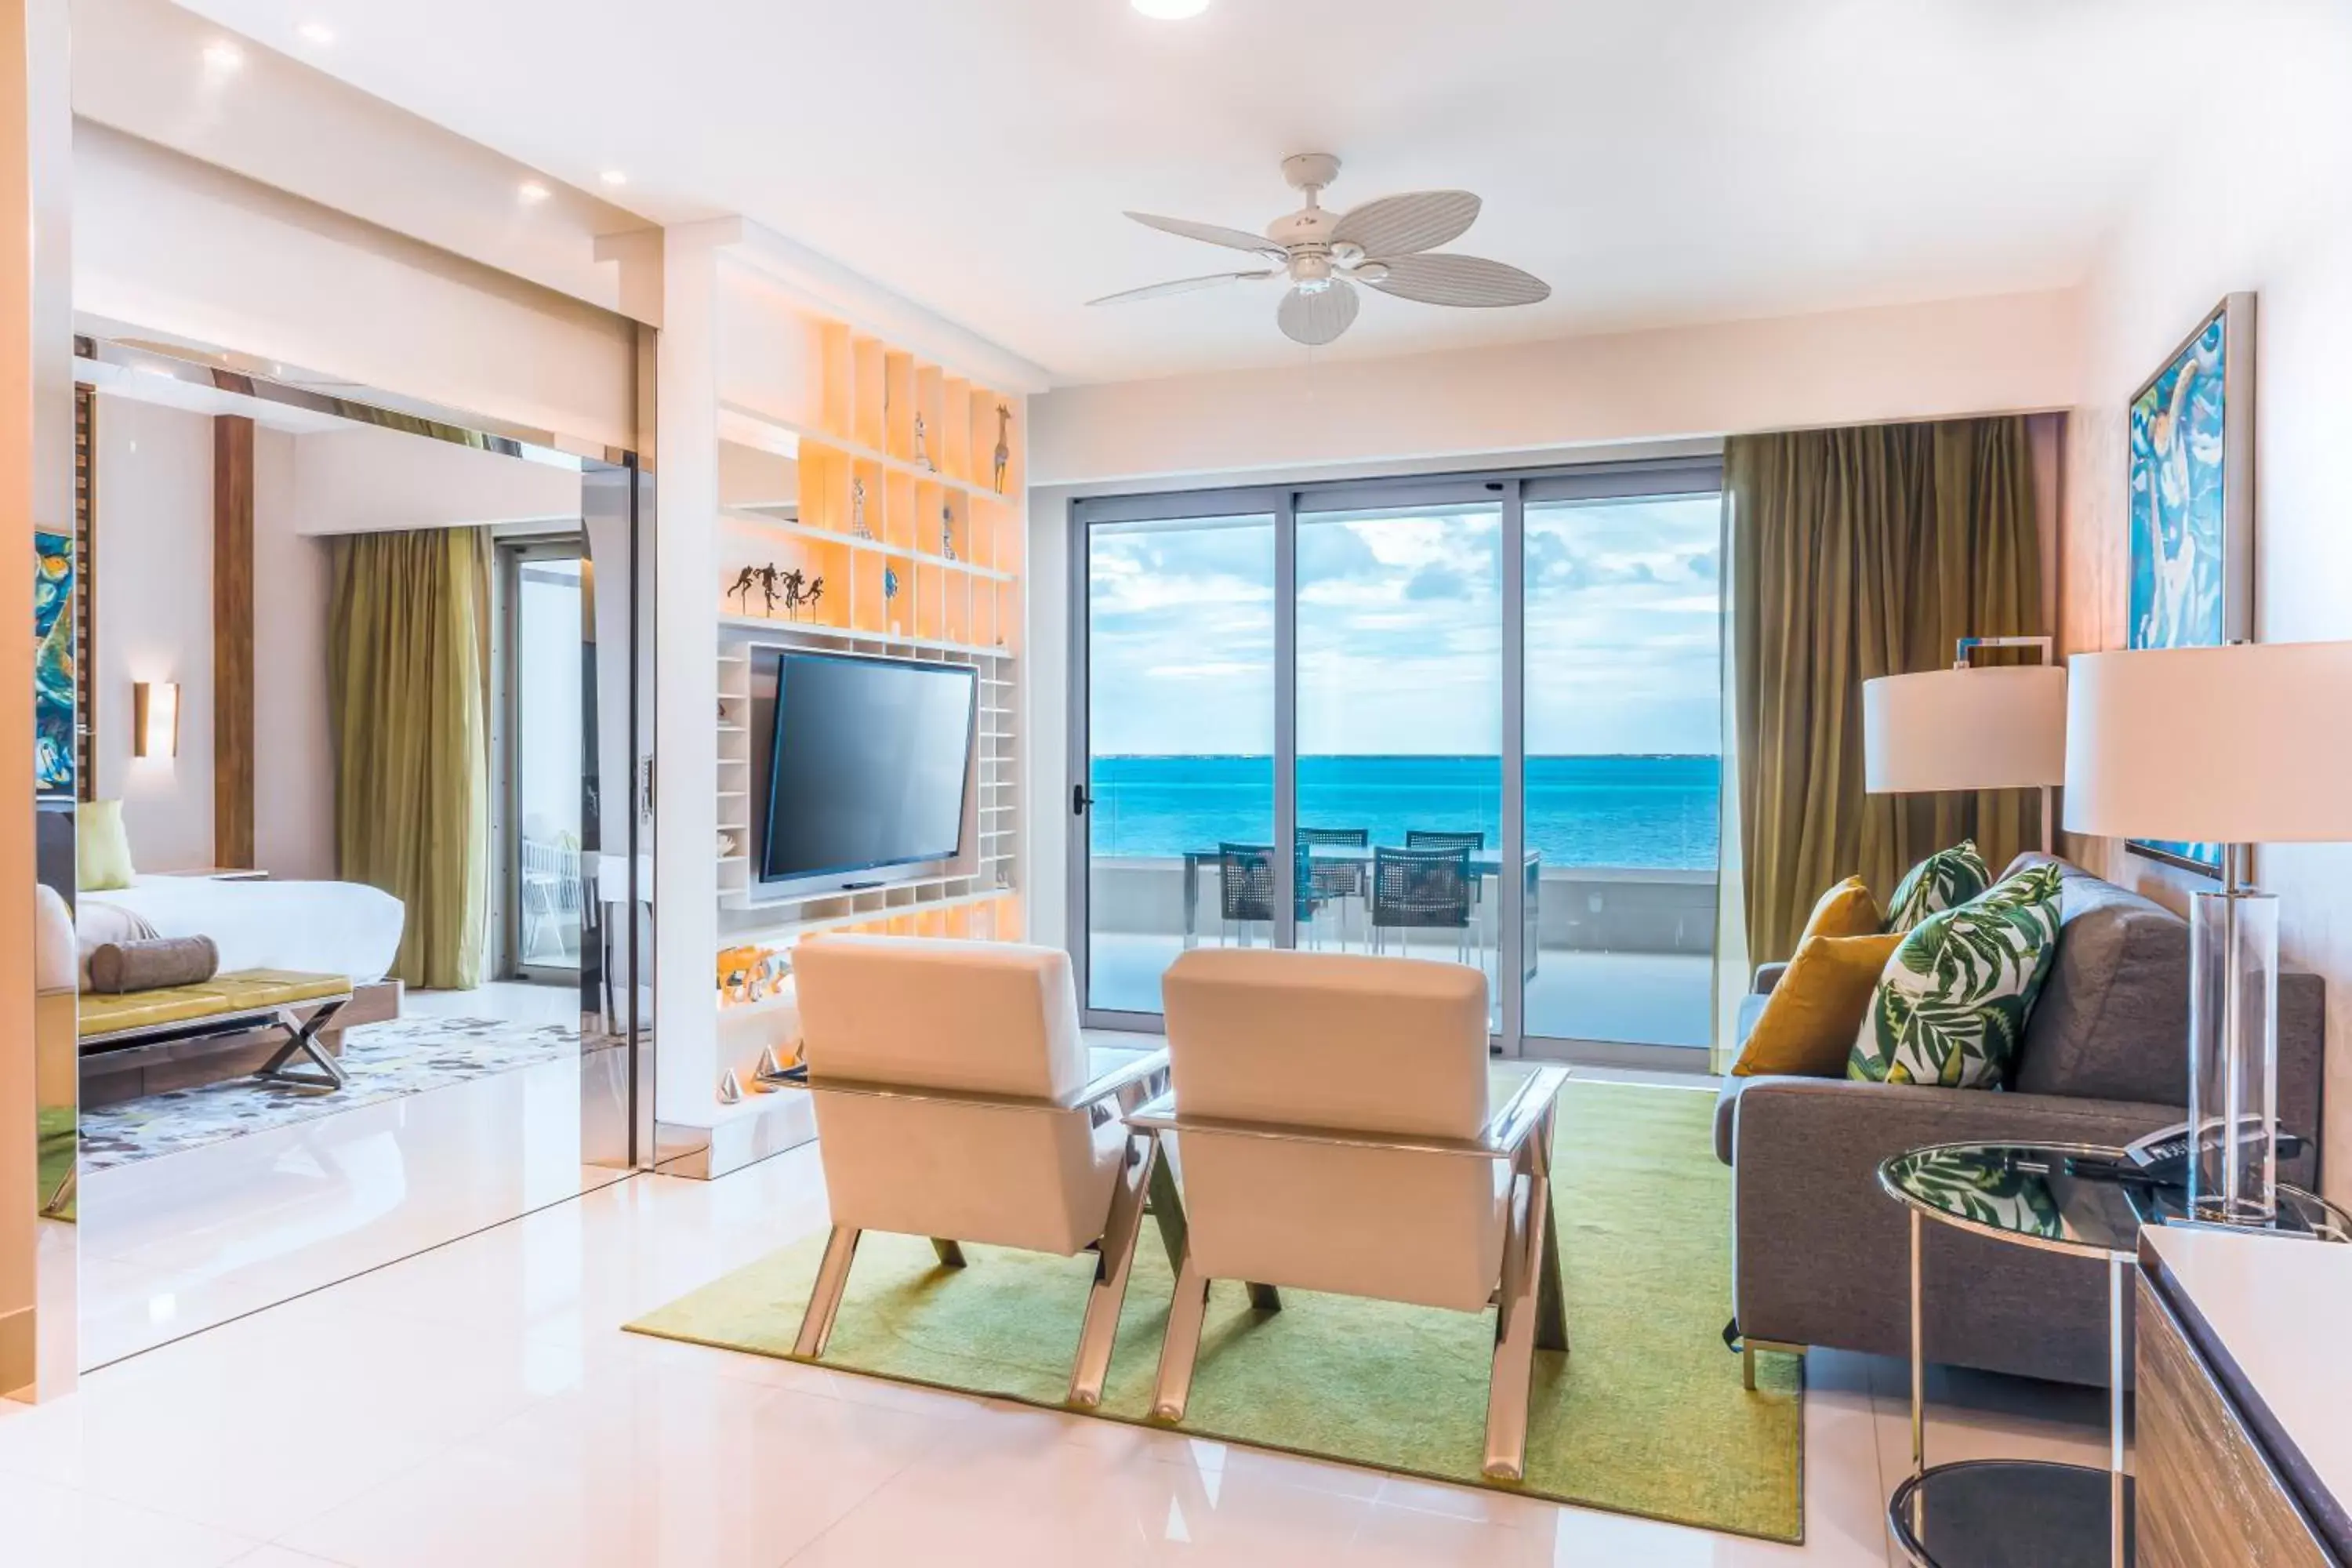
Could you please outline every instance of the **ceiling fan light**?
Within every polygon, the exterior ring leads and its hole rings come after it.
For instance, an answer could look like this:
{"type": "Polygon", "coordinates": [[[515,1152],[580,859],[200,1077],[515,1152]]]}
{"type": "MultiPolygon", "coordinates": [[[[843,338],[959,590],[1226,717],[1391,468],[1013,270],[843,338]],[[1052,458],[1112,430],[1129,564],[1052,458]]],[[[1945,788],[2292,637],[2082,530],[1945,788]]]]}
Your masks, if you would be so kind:
{"type": "Polygon", "coordinates": [[[1378,283],[1387,279],[1391,269],[1387,263],[1380,261],[1365,261],[1354,269],[1353,274],[1359,280],[1368,283],[1378,283]]]}

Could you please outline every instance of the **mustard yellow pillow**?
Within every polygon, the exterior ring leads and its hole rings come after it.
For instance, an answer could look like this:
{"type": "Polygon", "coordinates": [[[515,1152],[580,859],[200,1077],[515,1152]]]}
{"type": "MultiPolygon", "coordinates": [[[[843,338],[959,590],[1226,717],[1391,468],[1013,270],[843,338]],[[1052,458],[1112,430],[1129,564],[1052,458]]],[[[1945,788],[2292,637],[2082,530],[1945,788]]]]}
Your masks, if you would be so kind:
{"type": "Polygon", "coordinates": [[[1822,894],[1810,915],[1801,940],[1816,936],[1848,937],[1880,934],[1888,924],[1874,894],[1859,877],[1849,877],[1822,894]]]}
{"type": "Polygon", "coordinates": [[[80,803],[76,809],[77,882],[80,890],[96,891],[131,887],[135,874],[121,814],[120,799],[80,803]]]}
{"type": "Polygon", "coordinates": [[[1903,940],[1903,933],[1873,933],[1851,936],[1810,936],[1803,940],[1769,996],[1731,1072],[1736,1076],[1783,1075],[1843,1077],[1859,1030],[1888,960],[1903,940]]]}

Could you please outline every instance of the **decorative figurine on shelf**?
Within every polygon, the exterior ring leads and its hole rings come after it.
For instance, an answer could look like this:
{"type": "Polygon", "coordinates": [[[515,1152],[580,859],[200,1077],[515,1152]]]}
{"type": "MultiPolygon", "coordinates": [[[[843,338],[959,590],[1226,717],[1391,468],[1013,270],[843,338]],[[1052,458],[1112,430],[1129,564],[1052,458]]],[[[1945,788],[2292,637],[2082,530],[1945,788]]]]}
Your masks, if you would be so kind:
{"type": "Polygon", "coordinates": [[[1009,436],[1010,410],[1007,405],[1000,404],[996,410],[999,425],[999,433],[993,452],[992,479],[992,489],[1000,496],[1004,493],[1010,457],[1009,436]]]}
{"type": "Polygon", "coordinates": [[[919,467],[928,471],[937,472],[936,468],[929,453],[926,421],[921,412],[918,411],[914,416],[913,428],[913,461],[919,467]]]}
{"type": "Polygon", "coordinates": [[[822,599],[824,593],[824,579],[820,576],[810,578],[798,567],[782,573],[777,581],[777,589],[782,600],[788,616],[796,620],[803,609],[812,609],[822,599]]]}
{"type": "Polygon", "coordinates": [[[940,519],[940,553],[946,561],[954,562],[959,559],[955,547],[953,535],[954,517],[951,504],[942,500],[940,519]]]}
{"type": "Polygon", "coordinates": [[[717,833],[717,850],[719,858],[726,859],[733,858],[737,850],[737,843],[734,834],[720,828],[717,833]]]}
{"type": "Polygon", "coordinates": [[[752,588],[760,584],[760,569],[748,564],[743,567],[725,596],[739,598],[743,614],[749,615],[748,596],[752,588]]]}
{"type": "Polygon", "coordinates": [[[883,592],[886,603],[886,618],[890,635],[898,635],[900,624],[897,617],[889,613],[892,605],[900,590],[900,583],[893,568],[886,565],[883,579],[883,592]]]}
{"type": "Polygon", "coordinates": [[[863,478],[853,479],[852,500],[852,531],[855,537],[861,540],[871,540],[873,536],[866,520],[866,491],[863,478]]]}

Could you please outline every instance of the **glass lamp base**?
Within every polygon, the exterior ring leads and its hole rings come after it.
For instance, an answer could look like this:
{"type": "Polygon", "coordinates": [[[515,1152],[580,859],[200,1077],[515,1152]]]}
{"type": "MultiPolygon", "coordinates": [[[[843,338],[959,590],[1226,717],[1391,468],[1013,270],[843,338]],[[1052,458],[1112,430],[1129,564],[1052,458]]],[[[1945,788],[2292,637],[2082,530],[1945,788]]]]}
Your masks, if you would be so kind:
{"type": "Polygon", "coordinates": [[[2226,890],[2194,894],[2191,910],[2189,1121],[2198,1138],[2189,1171],[2188,1208],[2200,1221],[2241,1226],[2269,1226],[2276,1215],[2277,1045],[2276,1026],[2278,899],[2234,885],[2226,890]]]}

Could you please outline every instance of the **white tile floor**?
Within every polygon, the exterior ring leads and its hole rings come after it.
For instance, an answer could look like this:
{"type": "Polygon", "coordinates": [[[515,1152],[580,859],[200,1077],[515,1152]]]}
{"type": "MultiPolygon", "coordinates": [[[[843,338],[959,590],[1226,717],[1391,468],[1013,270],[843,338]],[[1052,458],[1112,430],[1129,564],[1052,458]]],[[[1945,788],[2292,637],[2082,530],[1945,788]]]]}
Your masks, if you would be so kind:
{"type": "MultiPolygon", "coordinates": [[[[1775,1546],[1307,1461],[622,1334],[619,1324],[822,1225],[822,1175],[810,1148],[713,1183],[638,1176],[91,1373],[76,1394],[45,1407],[0,1406],[0,1561],[160,1568],[835,1568],[936,1561],[983,1566],[1170,1563],[1555,1565],[1656,1564],[1668,1568],[1884,1565],[1883,1497],[1908,1462],[1902,1368],[1839,1353],[1814,1355],[1807,1421],[1807,1544],[1775,1546]]],[[[1990,1382],[1939,1383],[1935,1455],[2020,1452],[2099,1458],[2098,1402],[1990,1382]]]]}
{"type": "MultiPolygon", "coordinates": [[[[81,1366],[99,1367],[617,1179],[621,1173],[583,1165],[581,1062],[568,1058],[85,1174],[79,1194],[81,1366]]],[[[404,1000],[404,1016],[513,1017],[532,1023],[578,1024],[577,994],[553,987],[495,984],[471,992],[415,993],[404,1000]]]]}

